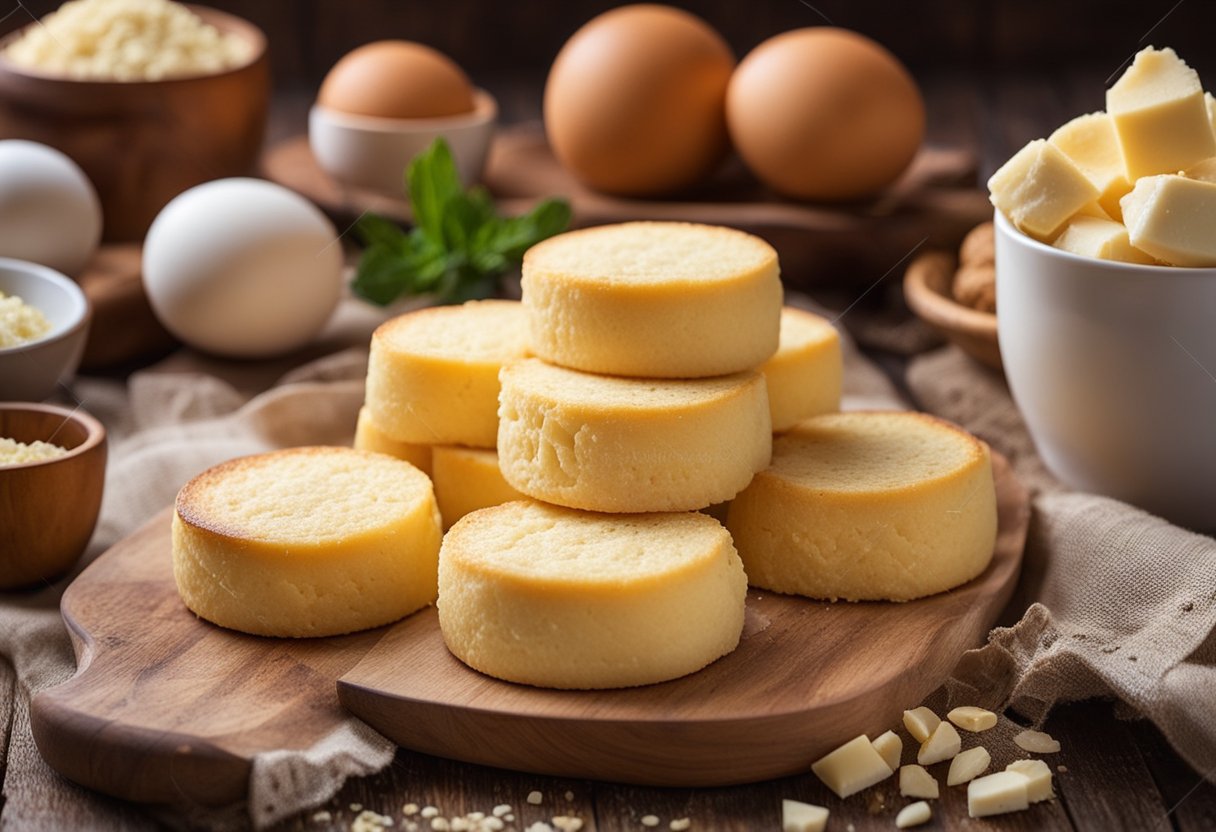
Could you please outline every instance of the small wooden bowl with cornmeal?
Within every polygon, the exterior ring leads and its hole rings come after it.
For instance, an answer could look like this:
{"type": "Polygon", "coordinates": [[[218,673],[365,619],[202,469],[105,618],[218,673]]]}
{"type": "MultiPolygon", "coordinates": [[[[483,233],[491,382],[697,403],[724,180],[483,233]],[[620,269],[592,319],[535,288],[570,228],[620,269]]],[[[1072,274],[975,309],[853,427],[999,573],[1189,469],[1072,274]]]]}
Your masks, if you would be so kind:
{"type": "Polygon", "coordinates": [[[66,574],[85,549],[95,528],[101,502],[107,454],[105,429],[98,420],[79,409],[73,410],[50,404],[0,403],[0,591],[38,586],[66,574]]]}

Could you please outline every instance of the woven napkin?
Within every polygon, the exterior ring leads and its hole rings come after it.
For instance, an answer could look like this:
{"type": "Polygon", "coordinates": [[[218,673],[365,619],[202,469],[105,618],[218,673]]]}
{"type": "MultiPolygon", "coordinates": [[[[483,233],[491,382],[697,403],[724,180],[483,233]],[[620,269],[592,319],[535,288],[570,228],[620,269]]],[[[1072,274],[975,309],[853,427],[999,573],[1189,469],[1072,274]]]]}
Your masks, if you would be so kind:
{"type": "Polygon", "coordinates": [[[1207,780],[1216,777],[1216,539],[1189,532],[1126,504],[1105,497],[1067,492],[1043,465],[1001,377],[973,362],[953,346],[915,358],[908,371],[908,385],[922,407],[972,430],[1010,458],[1021,479],[1038,491],[1020,586],[1009,610],[1026,612],[1013,626],[993,630],[987,646],[964,655],[948,688],[952,704],[977,704],[997,710],[1009,707],[1040,724],[1056,702],[1115,696],[1129,711],[1153,720],[1180,755],[1207,780]]]}

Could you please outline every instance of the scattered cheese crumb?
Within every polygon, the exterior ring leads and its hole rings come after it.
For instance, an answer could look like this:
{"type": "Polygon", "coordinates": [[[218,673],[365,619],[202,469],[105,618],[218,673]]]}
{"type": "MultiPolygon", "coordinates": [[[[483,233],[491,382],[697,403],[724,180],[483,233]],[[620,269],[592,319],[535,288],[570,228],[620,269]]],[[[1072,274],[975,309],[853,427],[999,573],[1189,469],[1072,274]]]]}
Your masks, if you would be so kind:
{"type": "Polygon", "coordinates": [[[543,801],[543,793],[537,790],[533,790],[526,796],[526,802],[531,805],[540,805],[543,801]]]}
{"type": "Polygon", "coordinates": [[[313,814],[311,818],[313,822],[320,823],[330,822],[332,819],[332,814],[328,811],[322,810],[313,814]]]}
{"type": "Polygon", "coordinates": [[[961,739],[952,722],[939,722],[927,739],[923,741],[917,756],[917,762],[921,765],[929,765],[951,759],[959,753],[961,748],[961,739]]]}
{"type": "Polygon", "coordinates": [[[403,815],[407,816],[411,816],[419,812],[419,806],[415,803],[407,803],[402,808],[403,815]]]}
{"type": "Polygon", "coordinates": [[[547,823],[536,821],[527,828],[526,832],[554,832],[553,828],[547,823]]]}
{"type": "Polygon", "coordinates": [[[922,706],[911,710],[905,710],[903,714],[903,722],[907,730],[916,741],[921,743],[926,742],[942,720],[930,709],[922,706]]]}
{"type": "Polygon", "coordinates": [[[823,807],[794,800],[784,799],[782,803],[782,832],[823,832],[826,826],[829,815],[829,810],[823,807]]]}
{"type": "Polygon", "coordinates": [[[681,818],[679,819],[675,819],[670,822],[669,827],[673,832],[684,832],[691,828],[691,820],[688,818],[681,818]]]}
{"type": "Polygon", "coordinates": [[[492,815],[497,818],[501,818],[512,811],[512,807],[508,804],[501,804],[494,807],[491,812],[492,815]]]}
{"type": "Polygon", "coordinates": [[[363,810],[363,805],[359,803],[350,803],[349,808],[351,812],[358,813],[363,810]]]}
{"type": "Polygon", "coordinates": [[[553,826],[561,832],[579,832],[582,828],[584,824],[583,819],[569,816],[554,816],[551,820],[553,826]]]}
{"type": "Polygon", "coordinates": [[[1024,730],[1013,738],[1016,745],[1026,751],[1033,753],[1054,753],[1059,752],[1061,748],[1059,742],[1045,732],[1030,730],[1024,730]]]}
{"type": "Polygon", "coordinates": [[[351,832],[379,832],[393,826],[394,822],[391,817],[368,810],[362,810],[361,804],[350,804],[353,806],[360,805],[360,810],[351,809],[360,812],[350,826],[351,832]]]}
{"type": "Polygon", "coordinates": [[[505,828],[505,824],[502,818],[495,817],[489,817],[484,819],[480,822],[481,828],[489,831],[490,832],[499,832],[505,828]]]}
{"type": "Polygon", "coordinates": [[[428,805],[421,810],[421,817],[425,819],[429,819],[437,817],[439,814],[438,808],[428,805]]]}
{"type": "Polygon", "coordinates": [[[1068,768],[1064,765],[1063,766],[1062,764],[1057,766],[1057,771],[1061,773],[1066,773],[1068,772],[1068,768]]]}
{"type": "Polygon", "coordinates": [[[969,782],[984,772],[991,762],[990,754],[982,745],[961,752],[952,759],[947,776],[947,786],[960,785],[969,782]]]}
{"type": "Polygon", "coordinates": [[[430,828],[436,832],[449,832],[452,828],[450,823],[446,818],[440,817],[436,817],[431,820],[430,828]]]}
{"type": "Polygon", "coordinates": [[[472,827],[472,823],[466,818],[460,817],[456,817],[451,819],[449,826],[451,832],[468,832],[472,827]]]}
{"type": "Polygon", "coordinates": [[[902,808],[895,819],[897,828],[903,829],[921,825],[928,822],[932,818],[932,813],[928,803],[924,801],[919,801],[902,808]]]}
{"type": "Polygon", "coordinates": [[[901,766],[899,773],[899,786],[901,796],[919,798],[938,798],[940,793],[939,785],[935,778],[922,766],[915,764],[901,766]]]}
{"type": "Polygon", "coordinates": [[[650,814],[642,817],[641,820],[641,824],[646,827],[657,827],[661,820],[655,815],[650,814]]]}
{"type": "Polygon", "coordinates": [[[972,732],[981,732],[993,728],[997,723],[998,719],[996,713],[981,708],[970,706],[963,706],[952,710],[946,715],[949,720],[959,727],[972,732]]]}

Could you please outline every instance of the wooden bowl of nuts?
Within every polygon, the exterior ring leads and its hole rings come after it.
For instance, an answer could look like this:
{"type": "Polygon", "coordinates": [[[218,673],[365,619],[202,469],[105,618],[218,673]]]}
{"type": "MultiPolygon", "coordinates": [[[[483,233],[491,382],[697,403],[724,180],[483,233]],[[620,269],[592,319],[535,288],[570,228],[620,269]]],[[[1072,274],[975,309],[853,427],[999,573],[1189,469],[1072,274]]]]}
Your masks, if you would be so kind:
{"type": "Polygon", "coordinates": [[[993,224],[988,222],[974,228],[964,240],[957,257],[945,252],[926,252],[911,263],[905,275],[904,290],[906,301],[915,314],[981,363],[998,370],[1003,369],[997,335],[997,318],[995,312],[995,276],[993,234],[993,224]]]}
{"type": "MultiPolygon", "coordinates": [[[[71,27],[103,28],[114,21],[94,19],[99,12],[87,5],[71,4],[0,39],[0,137],[32,140],[55,147],[77,162],[95,186],[102,203],[106,241],[140,241],[153,219],[169,200],[186,189],[215,178],[244,175],[253,170],[262,144],[270,88],[266,37],[256,26],[238,17],[209,8],[172,3],[162,8],[168,18],[143,21],[138,44],[123,45],[132,38],[106,29],[92,54],[83,46],[91,41],[71,27]],[[126,60],[132,53],[142,57],[136,64],[126,60]]],[[[106,6],[114,14],[139,11],[106,6]]]]}

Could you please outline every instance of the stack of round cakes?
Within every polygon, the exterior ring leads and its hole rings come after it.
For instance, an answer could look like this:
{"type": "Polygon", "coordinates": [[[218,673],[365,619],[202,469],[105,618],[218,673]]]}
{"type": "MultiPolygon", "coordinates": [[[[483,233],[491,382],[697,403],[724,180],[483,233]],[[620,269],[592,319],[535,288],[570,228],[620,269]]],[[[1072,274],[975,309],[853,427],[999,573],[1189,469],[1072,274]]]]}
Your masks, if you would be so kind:
{"type": "MultiPolygon", "coordinates": [[[[529,250],[523,262],[523,302],[484,301],[412,312],[381,325],[372,339],[365,406],[360,414],[354,454],[426,471],[434,481],[435,527],[403,535],[388,506],[380,549],[409,549],[433,571],[413,570],[420,591],[400,594],[400,616],[437,597],[440,625],[450,652],[478,671],[510,681],[559,688],[606,688],[656,683],[696,671],[736,648],[742,632],[747,585],[820,599],[905,600],[949,589],[981,573],[991,557],[996,531],[995,490],[986,446],[956,428],[920,414],[840,413],[841,347],[834,327],[816,315],[783,306],[777,254],[766,242],[737,230],[689,224],[638,222],[582,230],[555,237],[529,250]],[[427,539],[447,528],[437,553],[427,539]]],[[[191,507],[188,485],[179,501],[175,550],[194,576],[240,568],[237,553],[198,554],[218,537],[191,507]]],[[[218,623],[248,630],[208,604],[211,597],[180,577],[178,586],[191,609],[218,623]]],[[[314,609],[307,625],[272,634],[311,635],[324,630],[314,609]]],[[[322,518],[328,513],[313,500],[306,504],[322,518]]]]}

